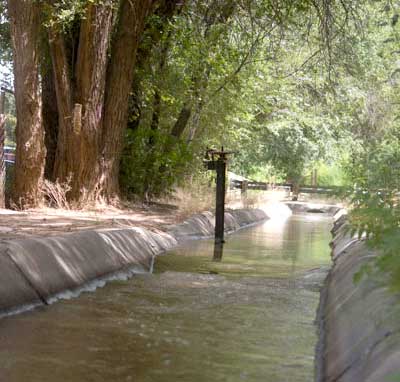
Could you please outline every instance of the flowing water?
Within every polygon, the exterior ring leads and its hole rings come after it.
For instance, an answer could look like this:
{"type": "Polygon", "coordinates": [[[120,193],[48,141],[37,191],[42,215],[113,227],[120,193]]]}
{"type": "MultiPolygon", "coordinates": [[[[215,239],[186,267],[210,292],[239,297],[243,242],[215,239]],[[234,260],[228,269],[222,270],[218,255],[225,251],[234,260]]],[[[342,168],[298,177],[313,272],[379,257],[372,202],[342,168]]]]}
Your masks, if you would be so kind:
{"type": "Polygon", "coordinates": [[[127,281],[114,281],[93,293],[84,293],[78,299],[64,300],[47,307],[0,319],[0,382],[100,382],[104,381],[167,382],[177,381],[194,382],[241,381],[294,382],[299,381],[312,382],[316,331],[314,323],[319,297],[318,291],[323,275],[319,268],[329,264],[329,231],[332,221],[328,216],[311,214],[303,216],[293,216],[285,220],[270,220],[260,225],[242,230],[227,238],[222,259],[213,262],[214,246],[210,240],[192,242],[156,260],[154,274],[138,275],[127,281]]]}

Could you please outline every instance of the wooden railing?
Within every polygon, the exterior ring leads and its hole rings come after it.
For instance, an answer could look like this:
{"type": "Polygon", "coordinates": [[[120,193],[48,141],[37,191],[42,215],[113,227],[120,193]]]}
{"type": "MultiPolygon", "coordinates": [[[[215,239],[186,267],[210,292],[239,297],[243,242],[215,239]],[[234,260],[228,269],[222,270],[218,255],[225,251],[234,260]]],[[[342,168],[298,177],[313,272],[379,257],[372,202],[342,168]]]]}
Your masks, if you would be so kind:
{"type": "MultiPolygon", "coordinates": [[[[240,189],[244,193],[248,190],[264,190],[264,191],[277,189],[278,188],[284,188],[293,191],[293,183],[271,183],[252,181],[248,181],[230,180],[230,189],[240,189]]],[[[343,188],[336,186],[315,186],[301,185],[299,189],[299,193],[307,193],[330,194],[335,194],[340,192],[343,188]]]]}

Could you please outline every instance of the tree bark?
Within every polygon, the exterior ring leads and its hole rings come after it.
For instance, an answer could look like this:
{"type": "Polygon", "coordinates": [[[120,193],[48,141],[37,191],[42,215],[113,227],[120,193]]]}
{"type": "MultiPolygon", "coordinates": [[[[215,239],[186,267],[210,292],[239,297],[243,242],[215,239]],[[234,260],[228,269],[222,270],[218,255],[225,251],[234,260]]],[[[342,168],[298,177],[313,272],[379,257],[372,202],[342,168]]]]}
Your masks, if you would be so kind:
{"type": "Polygon", "coordinates": [[[78,199],[82,197],[81,192],[91,198],[96,198],[101,191],[99,187],[100,165],[99,158],[101,150],[104,106],[107,66],[108,62],[108,51],[112,30],[113,2],[109,0],[96,5],[89,5],[86,15],[81,24],[80,37],[76,70],[76,93],[75,102],[82,105],[82,126],[80,131],[74,130],[76,142],[73,159],[78,165],[71,185],[73,198],[78,199]]]}
{"type": "Polygon", "coordinates": [[[65,42],[61,32],[54,28],[49,28],[49,42],[52,61],[58,111],[59,121],[57,145],[54,168],[54,173],[53,178],[60,182],[66,182],[69,176],[74,173],[74,168],[72,158],[72,132],[73,134],[72,123],[73,97],[69,63],[65,46],[65,42]]]}
{"type": "Polygon", "coordinates": [[[171,131],[171,135],[179,139],[182,135],[187,125],[190,118],[192,112],[192,108],[191,104],[188,102],[183,105],[183,106],[179,115],[171,131]]]}
{"type": "Polygon", "coordinates": [[[195,136],[198,131],[200,125],[200,121],[203,108],[205,103],[203,98],[199,100],[198,100],[195,105],[192,120],[187,139],[187,143],[189,144],[194,140],[195,136]]]}
{"type": "Polygon", "coordinates": [[[39,62],[40,54],[39,50],[41,19],[40,3],[36,1],[20,0],[8,0],[8,9],[10,20],[14,62],[14,79],[17,120],[16,133],[17,147],[16,154],[14,190],[12,199],[15,204],[22,208],[37,206],[41,198],[41,187],[43,176],[45,156],[44,135],[42,123],[40,86],[39,75],[39,62]]]}
{"type": "Polygon", "coordinates": [[[45,133],[45,139],[46,155],[44,173],[44,178],[54,182],[54,166],[57,148],[58,128],[58,123],[59,115],[58,117],[57,99],[52,68],[50,64],[42,69],[42,113],[43,125],[45,133]]]}
{"type": "Polygon", "coordinates": [[[87,7],[80,26],[78,50],[74,76],[71,75],[70,61],[63,36],[55,27],[49,29],[50,47],[53,63],[58,107],[60,116],[59,125],[58,145],[55,169],[55,178],[61,182],[69,182],[71,187],[68,199],[83,202],[87,199],[94,199],[98,196],[99,174],[100,176],[99,158],[101,147],[108,53],[112,31],[113,11],[113,0],[94,3],[90,3],[87,7]],[[82,109],[81,121],[73,123],[73,119],[79,114],[74,113],[74,104],[81,105],[82,109]]]}
{"type": "Polygon", "coordinates": [[[120,159],[123,146],[123,135],[127,124],[129,95],[134,74],[136,55],[140,39],[143,33],[146,17],[149,13],[153,4],[153,0],[122,0],[121,5],[119,26],[112,51],[112,59],[110,65],[107,81],[107,89],[105,105],[103,136],[103,147],[102,151],[100,187],[104,195],[109,199],[119,194],[119,184],[118,180],[120,159]]]}
{"type": "Polygon", "coordinates": [[[61,182],[70,181],[71,190],[68,196],[70,200],[82,202],[102,196],[109,200],[119,192],[118,181],[119,165],[123,142],[123,134],[127,126],[129,95],[134,74],[137,49],[142,36],[146,17],[152,9],[155,0],[119,0],[119,16],[114,18],[113,7],[117,0],[106,0],[101,2],[89,2],[79,27],[79,42],[77,46],[77,58],[68,51],[64,39],[63,32],[57,31],[57,22],[49,27],[50,48],[53,64],[59,119],[58,145],[55,163],[54,178],[61,182]],[[111,37],[114,33],[114,37],[111,45],[111,37]]]}

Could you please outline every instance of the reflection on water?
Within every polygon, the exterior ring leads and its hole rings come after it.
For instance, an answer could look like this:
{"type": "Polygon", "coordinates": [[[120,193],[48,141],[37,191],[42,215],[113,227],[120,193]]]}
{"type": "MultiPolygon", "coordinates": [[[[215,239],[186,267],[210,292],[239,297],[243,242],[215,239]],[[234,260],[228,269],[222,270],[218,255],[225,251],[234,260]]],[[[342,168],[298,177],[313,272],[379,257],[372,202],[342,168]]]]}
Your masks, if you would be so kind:
{"type": "Polygon", "coordinates": [[[259,226],[242,230],[229,237],[223,247],[223,257],[221,262],[213,262],[214,257],[222,257],[212,240],[193,241],[165,256],[159,256],[155,266],[155,273],[171,270],[200,273],[217,273],[232,277],[236,275],[283,277],[293,277],[297,274],[329,262],[329,247],[331,218],[321,215],[310,214],[293,216],[286,219],[277,219],[269,220],[259,226]]]}
{"type": "Polygon", "coordinates": [[[318,302],[318,289],[322,274],[314,269],[329,262],[328,245],[331,219],[312,216],[308,217],[293,217],[285,222],[270,221],[228,237],[221,262],[214,262],[214,243],[210,241],[192,242],[168,255],[157,259],[154,275],[139,275],[128,281],[114,282],[94,293],[85,294],[78,299],[60,302],[51,306],[0,320],[0,382],[22,382],[139,381],[186,382],[233,381],[310,382],[313,378],[313,354],[316,337],[313,323],[318,302]]]}
{"type": "Polygon", "coordinates": [[[224,243],[220,243],[216,242],[214,244],[214,248],[213,261],[216,262],[221,262],[223,254],[223,249],[224,243]]]}

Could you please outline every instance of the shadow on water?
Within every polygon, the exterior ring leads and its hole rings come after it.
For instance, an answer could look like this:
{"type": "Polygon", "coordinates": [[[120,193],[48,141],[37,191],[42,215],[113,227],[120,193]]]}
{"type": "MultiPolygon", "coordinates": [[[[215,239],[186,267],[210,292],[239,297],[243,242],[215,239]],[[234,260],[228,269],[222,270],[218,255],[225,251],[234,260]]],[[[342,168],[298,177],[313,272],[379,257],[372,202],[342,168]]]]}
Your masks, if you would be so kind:
{"type": "Polygon", "coordinates": [[[157,258],[154,275],[138,275],[127,281],[115,281],[103,288],[70,301],[63,301],[45,308],[0,320],[0,382],[92,382],[120,381],[151,382],[239,382],[243,381],[308,382],[313,380],[314,347],[316,342],[314,321],[319,298],[318,290],[322,278],[318,268],[329,263],[329,246],[331,219],[309,216],[270,221],[227,237],[224,246],[215,246],[212,240],[192,242],[164,256],[157,258]]]}

